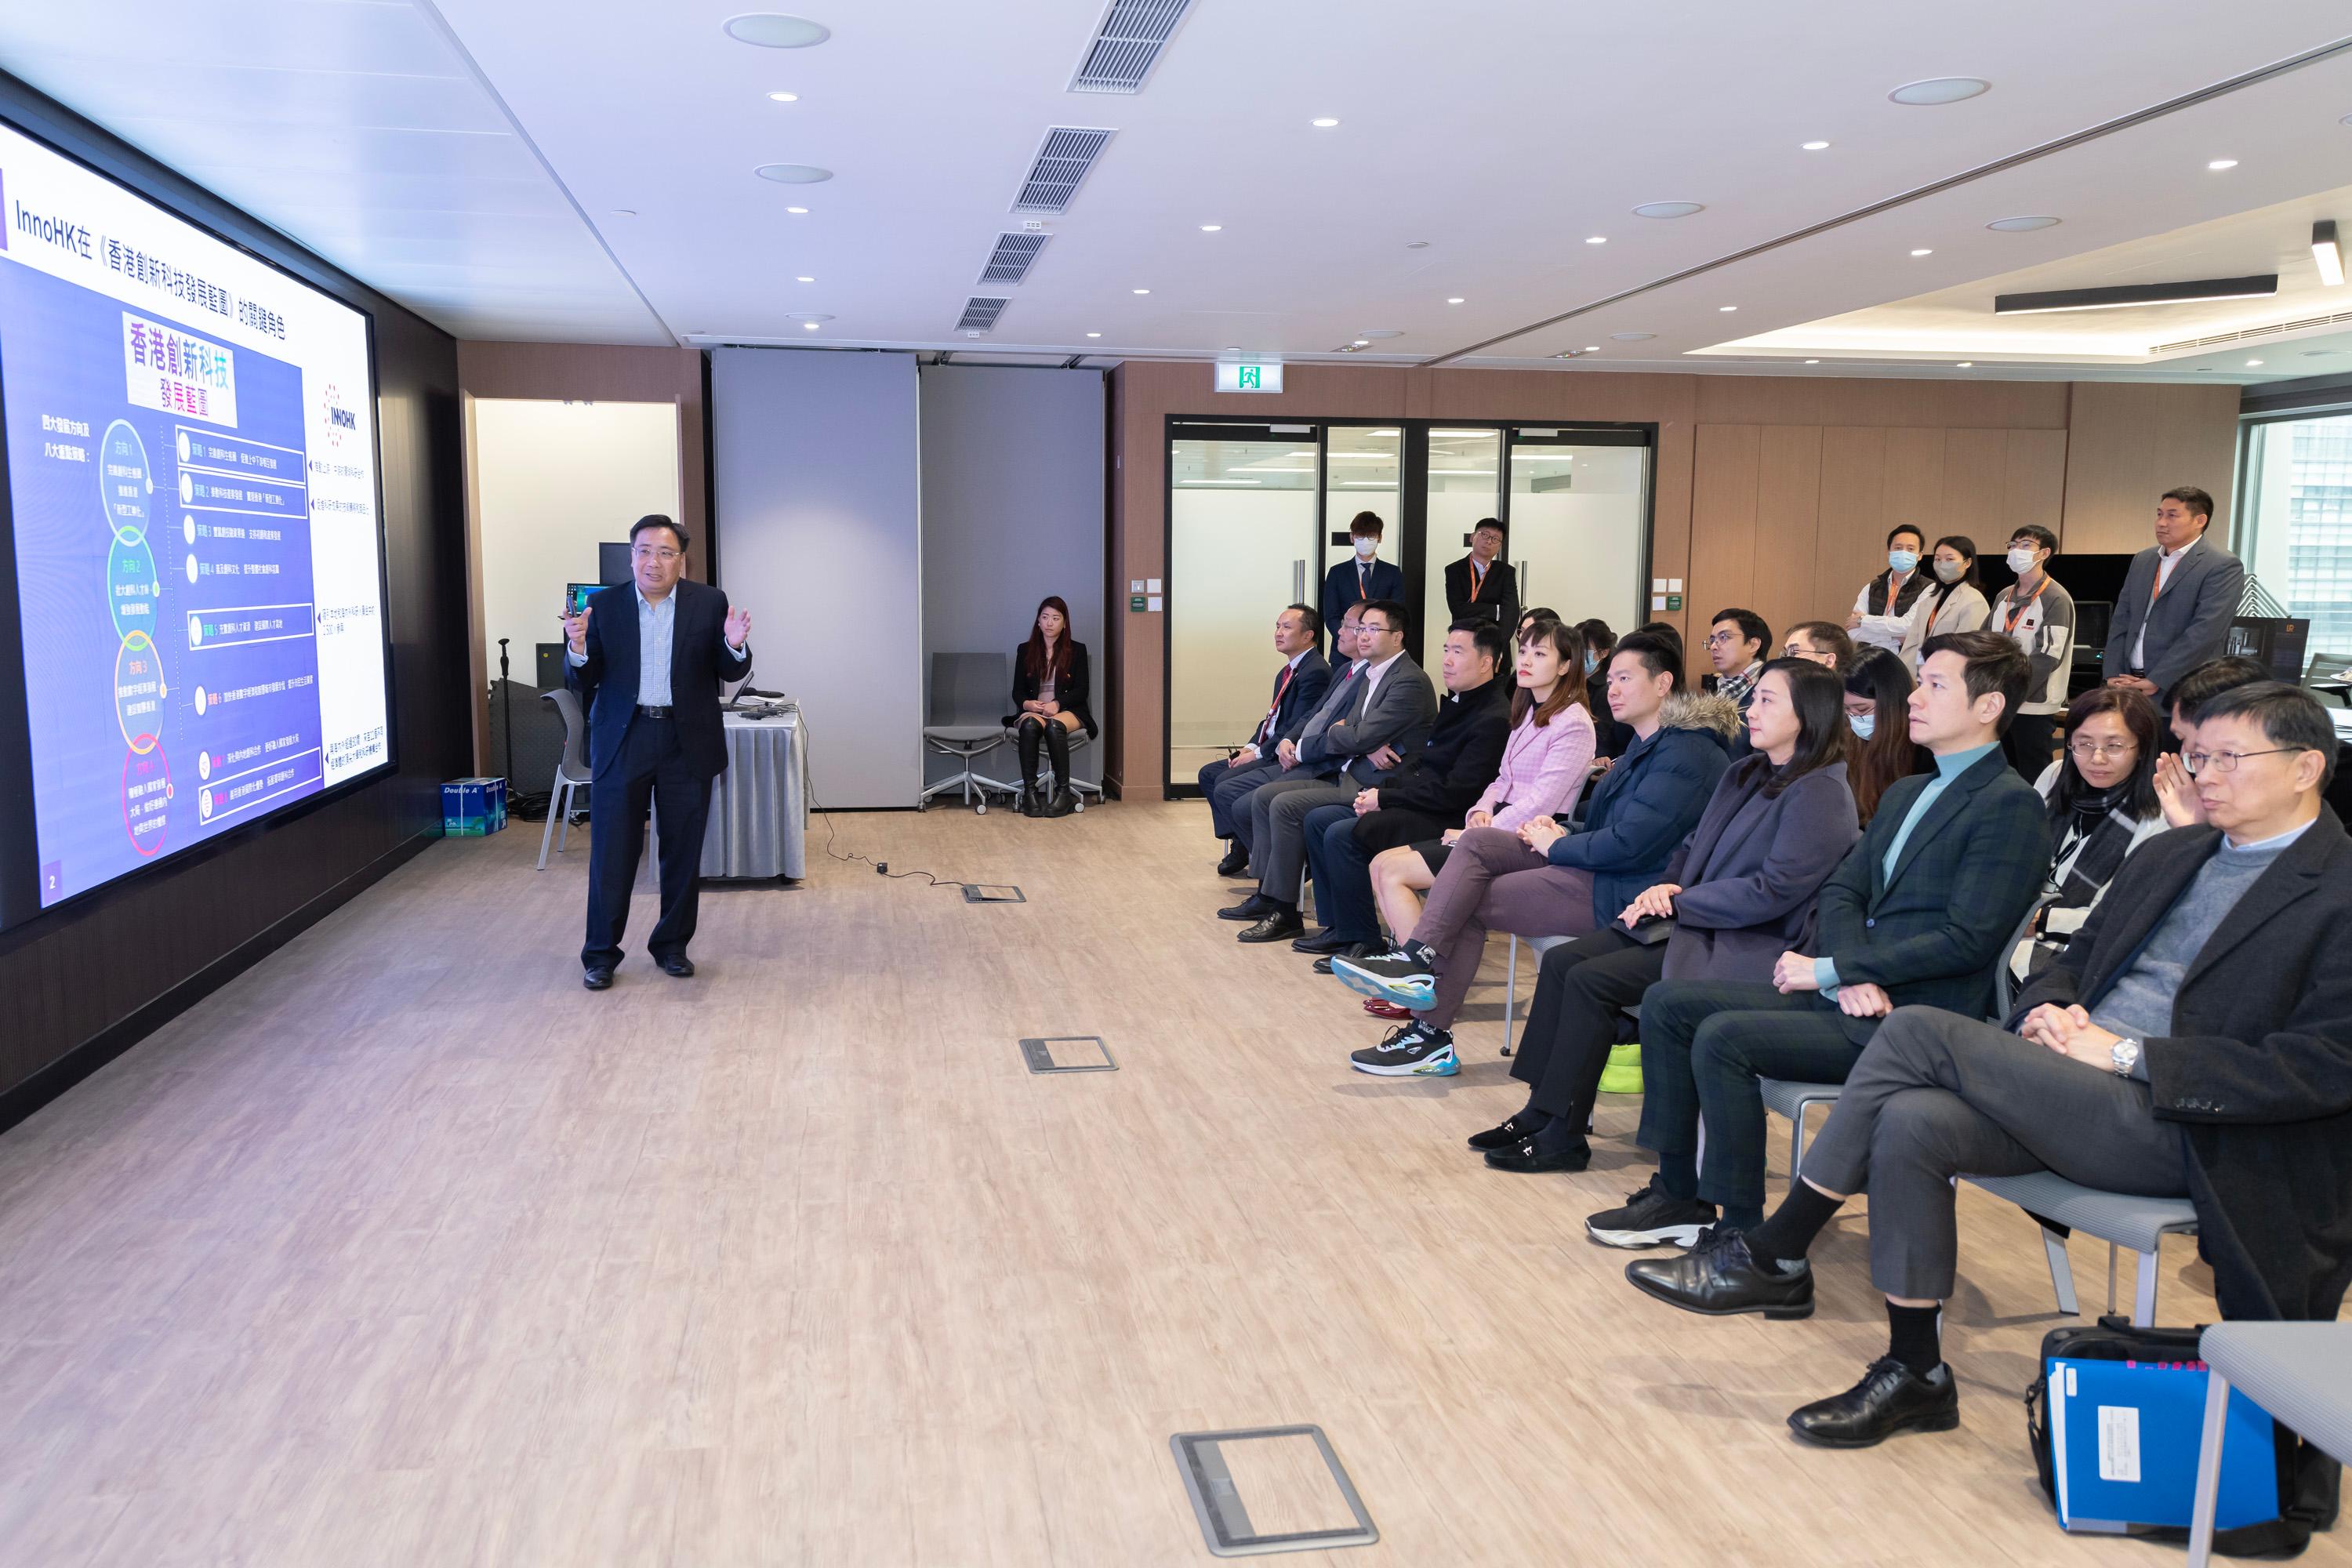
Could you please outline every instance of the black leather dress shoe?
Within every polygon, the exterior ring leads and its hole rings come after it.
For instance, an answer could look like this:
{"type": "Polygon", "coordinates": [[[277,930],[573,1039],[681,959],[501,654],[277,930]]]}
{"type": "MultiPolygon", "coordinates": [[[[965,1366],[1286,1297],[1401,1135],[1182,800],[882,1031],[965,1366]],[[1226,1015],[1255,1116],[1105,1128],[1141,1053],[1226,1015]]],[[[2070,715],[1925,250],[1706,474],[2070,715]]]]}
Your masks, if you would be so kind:
{"type": "Polygon", "coordinates": [[[1512,1149],[1534,1136],[1537,1130],[1525,1124],[1518,1116],[1515,1115],[1495,1128],[1472,1135],[1465,1141],[1472,1151],[1483,1152],[1512,1149]]]}
{"type": "Polygon", "coordinates": [[[1948,1363],[1940,1363],[1924,1378],[1891,1357],[1872,1363],[1861,1382],[1846,1393],[1803,1406],[1788,1416],[1788,1426],[1801,1436],[1819,1445],[1838,1447],[1868,1447],[1903,1431],[1948,1431],[1958,1426],[1957,1385],[1948,1363]]]}
{"type": "Polygon", "coordinates": [[[1297,936],[1303,929],[1302,918],[1295,912],[1275,909],[1268,912],[1255,923],[1238,934],[1237,940],[1245,943],[1266,943],[1297,936]]]}
{"type": "Polygon", "coordinates": [[[607,964],[584,965],[583,982],[584,987],[592,991],[601,991],[611,987],[614,978],[614,968],[607,964]]]}
{"type": "Polygon", "coordinates": [[[1529,1137],[1512,1148],[1486,1152],[1485,1162],[1489,1168],[1520,1173],[1536,1173],[1554,1172],[1580,1172],[1588,1168],[1592,1154],[1589,1144],[1581,1136],[1561,1150],[1549,1153],[1539,1152],[1537,1139],[1529,1137]]]}
{"type": "Polygon", "coordinates": [[[1814,1310],[1814,1282],[1808,1262],[1797,1260],[1783,1270],[1760,1268],[1749,1254],[1742,1233],[1729,1232],[1677,1258],[1646,1259],[1627,1265],[1627,1279],[1647,1294],[1693,1312],[1712,1316],[1761,1311],[1769,1320],[1810,1318],[1814,1310]]]}
{"type": "Polygon", "coordinates": [[[1320,955],[1340,952],[1359,944],[1343,934],[1326,927],[1309,934],[1300,936],[1292,942],[1293,950],[1303,953],[1320,955]]]}
{"type": "Polygon", "coordinates": [[[660,959],[659,965],[664,973],[673,977],[681,978],[690,977],[697,972],[691,959],[681,953],[660,959]]]}
{"type": "Polygon", "coordinates": [[[1234,878],[1243,875],[1248,865],[1248,854],[1235,842],[1218,863],[1215,874],[1222,878],[1234,878]]]}
{"type": "Polygon", "coordinates": [[[1246,922],[1256,921],[1274,910],[1275,905],[1261,895],[1254,892],[1240,904],[1219,910],[1216,913],[1221,920],[1246,922]]]}
{"type": "Polygon", "coordinates": [[[1357,959],[1373,955],[1379,950],[1374,943],[1352,943],[1327,956],[1317,958],[1312,967],[1315,973],[1328,975],[1333,973],[1332,964],[1334,959],[1357,959]]]}

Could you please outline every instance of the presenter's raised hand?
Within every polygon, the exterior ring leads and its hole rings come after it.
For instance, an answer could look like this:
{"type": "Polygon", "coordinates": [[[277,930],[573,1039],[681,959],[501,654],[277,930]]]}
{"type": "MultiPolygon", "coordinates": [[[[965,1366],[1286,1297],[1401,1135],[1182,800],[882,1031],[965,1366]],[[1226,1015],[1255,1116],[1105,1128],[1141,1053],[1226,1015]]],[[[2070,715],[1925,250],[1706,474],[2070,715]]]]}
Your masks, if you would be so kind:
{"type": "Polygon", "coordinates": [[[726,618],[724,629],[725,640],[730,648],[740,649],[747,645],[751,618],[747,610],[737,607],[731,609],[726,618]]]}
{"type": "Polygon", "coordinates": [[[585,656],[585,638],[591,611],[583,605],[577,615],[562,617],[568,647],[572,653],[585,656]]]}

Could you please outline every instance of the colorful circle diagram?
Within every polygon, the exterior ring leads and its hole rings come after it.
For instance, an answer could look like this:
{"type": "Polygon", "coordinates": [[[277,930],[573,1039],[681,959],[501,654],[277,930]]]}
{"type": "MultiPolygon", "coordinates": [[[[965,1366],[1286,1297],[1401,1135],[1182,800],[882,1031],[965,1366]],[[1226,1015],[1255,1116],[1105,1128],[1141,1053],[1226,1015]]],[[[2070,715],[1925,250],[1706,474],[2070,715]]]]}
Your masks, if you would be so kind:
{"type": "Polygon", "coordinates": [[[111,535],[107,565],[107,590],[110,612],[119,637],[129,637],[133,631],[152,634],[160,599],[160,578],[148,538],[152,476],[142,438],[128,422],[117,419],[107,429],[100,446],[100,483],[101,504],[111,535]]]}
{"type": "Polygon", "coordinates": [[[143,858],[154,857],[163,846],[168,824],[168,813],[173,792],[164,749],[150,735],[144,752],[135,746],[126,752],[122,774],[121,795],[124,826],[135,851],[143,858]]]}
{"type": "Polygon", "coordinates": [[[133,752],[142,754],[157,745],[162,721],[164,695],[161,662],[154,641],[143,631],[134,630],[125,635],[119,647],[114,680],[115,703],[122,736],[133,752]]]}

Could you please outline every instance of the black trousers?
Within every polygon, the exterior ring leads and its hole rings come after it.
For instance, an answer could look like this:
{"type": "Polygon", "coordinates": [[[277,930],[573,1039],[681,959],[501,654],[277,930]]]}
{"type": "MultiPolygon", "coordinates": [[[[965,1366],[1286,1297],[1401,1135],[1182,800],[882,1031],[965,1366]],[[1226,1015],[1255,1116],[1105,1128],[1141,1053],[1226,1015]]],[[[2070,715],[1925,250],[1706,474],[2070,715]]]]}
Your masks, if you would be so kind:
{"type": "Polygon", "coordinates": [[[598,774],[590,786],[591,868],[583,966],[620,963],[631,889],[643,849],[648,801],[657,807],[660,915],[646,946],[656,960],[685,953],[697,928],[698,898],[698,869],[709,805],[711,778],[693,773],[679,745],[674,722],[638,714],[631,723],[615,765],[598,774]]]}
{"type": "Polygon", "coordinates": [[[2053,759],[2062,730],[2063,714],[2016,714],[2001,740],[2004,755],[2021,775],[2030,783],[2037,780],[2053,759]]]}
{"type": "Polygon", "coordinates": [[[1553,1117],[1573,1117],[1579,1129],[1591,1111],[1615,1037],[1620,1008],[1636,1005],[1663,974],[1665,944],[1643,945],[1612,921],[1609,926],[1545,952],[1518,1054],[1512,1058],[1511,1076],[1531,1086],[1530,1106],[1553,1117]]]}

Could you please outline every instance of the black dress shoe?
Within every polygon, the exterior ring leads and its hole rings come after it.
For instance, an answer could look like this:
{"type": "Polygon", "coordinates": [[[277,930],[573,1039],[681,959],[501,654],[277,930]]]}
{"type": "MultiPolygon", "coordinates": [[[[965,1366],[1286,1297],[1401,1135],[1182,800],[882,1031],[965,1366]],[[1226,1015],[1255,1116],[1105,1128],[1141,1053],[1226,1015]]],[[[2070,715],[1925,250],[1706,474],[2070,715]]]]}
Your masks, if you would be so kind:
{"type": "Polygon", "coordinates": [[[1375,950],[1374,944],[1358,942],[1316,960],[1312,967],[1316,973],[1328,975],[1333,973],[1332,963],[1335,958],[1347,959],[1361,958],[1371,954],[1375,950]]]}
{"type": "Polygon", "coordinates": [[[697,971],[691,960],[681,952],[659,960],[659,966],[665,973],[677,978],[691,977],[697,971]]]}
{"type": "Polygon", "coordinates": [[[584,987],[592,991],[601,991],[611,987],[614,978],[614,968],[608,964],[584,965],[583,982],[584,987]]]}
{"type": "Polygon", "coordinates": [[[1245,943],[1267,943],[1296,936],[1304,929],[1301,917],[1294,911],[1275,909],[1238,935],[1237,940],[1245,943]]]}
{"type": "Polygon", "coordinates": [[[1319,955],[1337,953],[1360,944],[1327,926],[1310,934],[1301,936],[1292,942],[1293,950],[1300,952],[1319,955]]]}
{"type": "Polygon", "coordinates": [[[1742,1232],[1720,1233],[1709,1246],[1695,1247],[1678,1258],[1646,1259],[1627,1265],[1627,1279],[1645,1293],[1692,1312],[1711,1316],[1761,1311],[1769,1320],[1810,1318],[1814,1310],[1814,1283],[1809,1264],[1800,1258],[1782,1268],[1761,1269],[1749,1254],[1742,1232]]]}
{"type": "Polygon", "coordinates": [[[1511,1149],[1534,1136],[1537,1130],[1526,1124],[1516,1114],[1498,1126],[1470,1136],[1466,1141],[1470,1150],[1482,1152],[1511,1149]]]}
{"type": "Polygon", "coordinates": [[[1246,922],[1256,921],[1276,909],[1274,902],[1255,892],[1239,904],[1220,910],[1216,913],[1221,920],[1246,922]]]}
{"type": "Polygon", "coordinates": [[[1589,1167],[1591,1156],[1591,1145],[1580,1135],[1570,1143],[1553,1153],[1539,1151],[1537,1138],[1529,1137],[1512,1148],[1488,1151],[1485,1155],[1485,1163],[1490,1168],[1521,1173],[1536,1173],[1554,1172],[1581,1172],[1589,1167]]]}
{"type": "Polygon", "coordinates": [[[1801,1436],[1820,1445],[1836,1447],[1868,1447],[1906,1430],[1947,1431],[1958,1426],[1957,1385],[1948,1363],[1940,1363],[1925,1378],[1890,1357],[1872,1363],[1861,1382],[1846,1393],[1803,1406],[1788,1416],[1788,1426],[1801,1436]]]}
{"type": "Polygon", "coordinates": [[[1234,878],[1243,875],[1248,865],[1248,853],[1234,841],[1218,863],[1215,874],[1222,878],[1234,878]]]}

